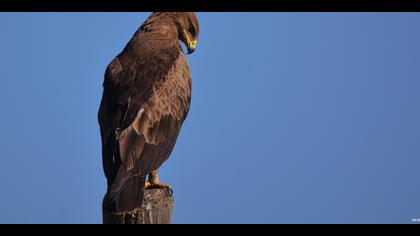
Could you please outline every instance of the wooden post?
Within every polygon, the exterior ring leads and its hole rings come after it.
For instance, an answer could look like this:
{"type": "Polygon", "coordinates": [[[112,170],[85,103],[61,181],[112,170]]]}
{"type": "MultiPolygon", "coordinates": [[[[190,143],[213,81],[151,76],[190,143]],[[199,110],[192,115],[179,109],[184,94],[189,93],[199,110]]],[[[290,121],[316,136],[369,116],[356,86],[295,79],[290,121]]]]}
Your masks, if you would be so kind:
{"type": "Polygon", "coordinates": [[[142,207],[132,212],[119,215],[114,214],[110,212],[103,208],[103,223],[106,224],[171,224],[174,205],[174,199],[171,190],[165,189],[147,189],[145,193],[143,202],[142,207]]]}

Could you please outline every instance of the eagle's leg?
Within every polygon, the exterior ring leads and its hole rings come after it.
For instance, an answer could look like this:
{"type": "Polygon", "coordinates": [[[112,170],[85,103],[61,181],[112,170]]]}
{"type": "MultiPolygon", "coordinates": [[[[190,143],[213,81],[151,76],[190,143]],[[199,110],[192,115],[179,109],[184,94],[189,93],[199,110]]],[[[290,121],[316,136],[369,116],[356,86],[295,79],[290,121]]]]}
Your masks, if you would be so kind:
{"type": "Polygon", "coordinates": [[[171,186],[164,184],[159,181],[158,175],[158,171],[156,170],[155,170],[150,173],[149,172],[149,177],[147,183],[146,181],[145,188],[148,189],[167,189],[171,190],[172,189],[171,186]]]}

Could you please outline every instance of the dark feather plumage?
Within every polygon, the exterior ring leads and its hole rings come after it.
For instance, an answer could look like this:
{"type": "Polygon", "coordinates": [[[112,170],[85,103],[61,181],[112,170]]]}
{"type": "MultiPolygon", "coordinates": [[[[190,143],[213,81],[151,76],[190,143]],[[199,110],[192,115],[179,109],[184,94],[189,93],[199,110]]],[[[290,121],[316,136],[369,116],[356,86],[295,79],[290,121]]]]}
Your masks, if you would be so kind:
{"type": "Polygon", "coordinates": [[[198,23],[193,13],[153,13],[137,31],[121,53],[111,62],[106,70],[103,86],[104,90],[98,117],[101,130],[104,173],[107,177],[108,189],[103,204],[115,213],[131,211],[140,206],[143,198],[145,177],[148,173],[159,168],[162,163],[168,158],[174,146],[183,122],[189,110],[191,94],[191,82],[188,64],[180,43],[184,40],[183,29],[193,23],[198,35],[198,23]]]}

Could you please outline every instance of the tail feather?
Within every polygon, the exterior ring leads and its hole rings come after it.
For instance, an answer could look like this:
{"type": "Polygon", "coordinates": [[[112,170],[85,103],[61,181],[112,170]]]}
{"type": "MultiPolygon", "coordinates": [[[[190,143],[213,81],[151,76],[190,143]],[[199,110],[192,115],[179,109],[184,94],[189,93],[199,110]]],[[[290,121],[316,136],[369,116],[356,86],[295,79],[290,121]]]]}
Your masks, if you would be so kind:
{"type": "Polygon", "coordinates": [[[114,213],[121,213],[130,212],[136,209],[141,207],[143,200],[144,196],[145,184],[146,179],[145,176],[135,176],[125,171],[122,173],[118,173],[117,177],[112,185],[109,189],[104,199],[104,203],[107,208],[114,213]]]}

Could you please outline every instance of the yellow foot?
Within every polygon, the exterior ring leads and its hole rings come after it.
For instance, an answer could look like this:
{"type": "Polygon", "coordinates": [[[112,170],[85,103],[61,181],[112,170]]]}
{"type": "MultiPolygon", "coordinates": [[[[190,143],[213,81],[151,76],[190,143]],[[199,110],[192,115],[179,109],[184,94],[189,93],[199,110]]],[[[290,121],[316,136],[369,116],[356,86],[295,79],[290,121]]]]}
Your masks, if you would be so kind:
{"type": "Polygon", "coordinates": [[[159,182],[155,183],[154,183],[147,181],[145,184],[145,189],[165,189],[170,191],[171,195],[173,194],[173,191],[171,186],[169,185],[164,184],[159,182]]]}
{"type": "Polygon", "coordinates": [[[158,182],[159,183],[152,183],[148,181],[147,183],[146,181],[145,188],[148,189],[172,189],[172,187],[168,185],[158,182]]]}

